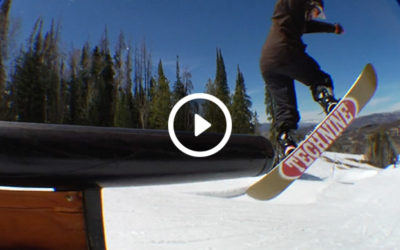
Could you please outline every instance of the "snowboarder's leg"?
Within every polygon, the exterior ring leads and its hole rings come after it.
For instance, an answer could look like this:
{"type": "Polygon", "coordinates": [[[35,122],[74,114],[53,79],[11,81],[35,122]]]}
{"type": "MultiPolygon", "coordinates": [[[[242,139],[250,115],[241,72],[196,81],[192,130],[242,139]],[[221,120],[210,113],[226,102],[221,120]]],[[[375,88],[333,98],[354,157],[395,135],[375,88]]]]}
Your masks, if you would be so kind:
{"type": "Polygon", "coordinates": [[[322,71],[318,63],[311,57],[306,53],[297,53],[293,58],[292,62],[288,66],[286,70],[289,76],[297,80],[310,87],[314,100],[318,102],[322,107],[327,115],[334,107],[338,101],[334,96],[333,91],[333,82],[329,74],[322,71]]]}
{"type": "Polygon", "coordinates": [[[276,139],[280,147],[278,151],[279,151],[280,158],[287,156],[290,152],[294,150],[297,145],[293,137],[293,131],[297,129],[297,125],[300,119],[297,107],[297,101],[295,91],[294,81],[288,77],[279,74],[267,73],[264,76],[267,88],[273,99],[274,104],[273,108],[275,115],[275,130],[277,131],[278,135],[276,139]]]}
{"type": "Polygon", "coordinates": [[[273,107],[275,115],[275,127],[278,132],[286,130],[297,129],[297,124],[300,119],[299,114],[297,108],[297,101],[295,91],[294,83],[291,79],[284,76],[277,75],[277,76],[269,76],[266,82],[268,90],[273,98],[274,105],[273,107]]]}

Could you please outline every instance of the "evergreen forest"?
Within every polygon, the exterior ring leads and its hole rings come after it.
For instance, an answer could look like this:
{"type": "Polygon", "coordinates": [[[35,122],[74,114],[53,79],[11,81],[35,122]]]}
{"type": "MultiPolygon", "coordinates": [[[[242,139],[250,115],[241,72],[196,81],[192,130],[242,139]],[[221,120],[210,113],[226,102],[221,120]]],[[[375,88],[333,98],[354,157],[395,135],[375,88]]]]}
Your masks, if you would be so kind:
{"type": "MultiPolygon", "coordinates": [[[[252,102],[246,92],[245,79],[238,65],[234,92],[230,92],[221,48],[216,48],[216,65],[215,80],[210,78],[204,83],[193,83],[191,72],[181,67],[179,55],[176,58],[176,78],[168,79],[165,75],[162,58],[154,61],[150,50],[144,42],[137,44],[128,43],[122,31],[114,44],[110,44],[107,29],[99,39],[98,44],[85,43],[81,48],[68,51],[61,49],[61,24],[54,21],[48,24],[50,28],[46,31],[43,19],[38,17],[32,28],[31,34],[23,42],[15,41],[14,37],[16,25],[12,25],[9,15],[12,0],[3,0],[0,7],[0,119],[10,121],[61,124],[67,124],[148,129],[167,129],[169,112],[177,101],[193,92],[194,85],[199,86],[204,85],[204,92],[214,95],[226,104],[231,113],[234,133],[252,134],[258,129],[257,113],[252,111],[252,102]],[[18,48],[16,53],[9,53],[11,47],[18,48]]],[[[225,128],[225,119],[220,113],[205,103],[202,108],[205,118],[213,122],[212,132],[223,132],[225,128]]],[[[193,126],[193,117],[195,110],[189,107],[180,112],[175,123],[176,128],[182,130],[191,130],[193,126]]]]}

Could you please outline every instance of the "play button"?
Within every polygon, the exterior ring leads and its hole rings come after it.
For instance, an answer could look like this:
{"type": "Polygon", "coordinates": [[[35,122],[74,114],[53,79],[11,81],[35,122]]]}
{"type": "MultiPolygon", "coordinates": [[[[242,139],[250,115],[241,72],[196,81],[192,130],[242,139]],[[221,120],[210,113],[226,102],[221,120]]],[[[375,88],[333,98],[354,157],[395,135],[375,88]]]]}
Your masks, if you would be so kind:
{"type": "Polygon", "coordinates": [[[203,133],[204,132],[211,127],[211,124],[206,120],[199,115],[197,114],[195,114],[194,133],[196,137],[197,137],[203,133]]]}
{"type": "MultiPolygon", "coordinates": [[[[168,129],[169,135],[174,145],[182,152],[190,156],[195,157],[207,157],[212,155],[220,151],[226,144],[229,140],[232,130],[232,119],[228,109],[224,104],[224,103],[214,96],[208,94],[202,93],[192,94],[185,97],[178,101],[173,108],[169,116],[168,123],[168,129]],[[183,145],[179,140],[176,135],[174,127],[174,121],[177,114],[180,108],[187,103],[197,99],[199,99],[211,102],[218,106],[218,107],[222,112],[225,118],[226,123],[225,132],[221,141],[217,145],[210,149],[203,151],[198,151],[190,149],[183,145]]],[[[196,138],[199,137],[213,125],[208,121],[198,114],[196,113],[194,116],[194,135],[196,138]]]]}

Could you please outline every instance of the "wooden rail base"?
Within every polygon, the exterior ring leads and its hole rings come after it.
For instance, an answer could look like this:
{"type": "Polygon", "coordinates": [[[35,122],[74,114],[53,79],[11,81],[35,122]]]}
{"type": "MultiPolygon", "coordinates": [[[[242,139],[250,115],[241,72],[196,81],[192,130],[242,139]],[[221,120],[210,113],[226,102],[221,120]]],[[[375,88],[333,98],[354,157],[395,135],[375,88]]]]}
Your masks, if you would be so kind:
{"type": "Polygon", "coordinates": [[[101,197],[101,192],[100,188],[93,188],[80,191],[28,191],[0,190],[0,249],[98,249],[105,249],[104,233],[102,220],[101,197]]]}

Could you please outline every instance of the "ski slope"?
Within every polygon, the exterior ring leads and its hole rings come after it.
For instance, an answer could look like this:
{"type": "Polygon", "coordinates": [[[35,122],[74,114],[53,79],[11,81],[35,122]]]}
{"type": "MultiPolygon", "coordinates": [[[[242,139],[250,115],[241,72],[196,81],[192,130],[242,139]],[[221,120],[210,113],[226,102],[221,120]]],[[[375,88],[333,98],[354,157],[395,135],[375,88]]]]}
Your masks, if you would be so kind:
{"type": "Polygon", "coordinates": [[[389,167],[383,170],[359,162],[362,156],[333,153],[328,152],[307,170],[303,178],[297,181],[276,199],[264,202],[254,200],[246,195],[237,196],[259,178],[248,178],[187,184],[105,189],[103,193],[104,219],[108,250],[137,249],[202,249],[206,250],[223,249],[333,249],[400,249],[400,168],[389,167]]]}

